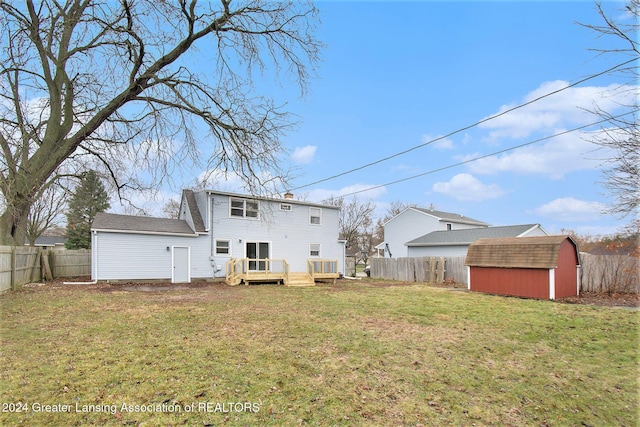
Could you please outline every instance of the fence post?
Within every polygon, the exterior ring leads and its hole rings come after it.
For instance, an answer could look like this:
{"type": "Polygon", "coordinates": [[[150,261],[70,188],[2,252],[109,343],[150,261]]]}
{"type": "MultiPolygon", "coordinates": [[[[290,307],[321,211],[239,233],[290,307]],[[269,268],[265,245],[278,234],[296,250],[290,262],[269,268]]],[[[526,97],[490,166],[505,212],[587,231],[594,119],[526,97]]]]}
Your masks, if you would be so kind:
{"type": "Polygon", "coordinates": [[[43,253],[41,260],[42,261],[43,273],[45,280],[53,280],[52,270],[51,270],[49,262],[49,258],[50,252],[49,250],[45,250],[43,253]]]}
{"type": "Polygon", "coordinates": [[[444,283],[444,277],[446,269],[445,268],[445,258],[441,256],[438,260],[437,277],[437,283],[444,283]]]}
{"type": "Polygon", "coordinates": [[[10,283],[11,290],[15,291],[16,290],[17,272],[17,250],[15,246],[13,246],[11,252],[11,285],[10,283]]]}

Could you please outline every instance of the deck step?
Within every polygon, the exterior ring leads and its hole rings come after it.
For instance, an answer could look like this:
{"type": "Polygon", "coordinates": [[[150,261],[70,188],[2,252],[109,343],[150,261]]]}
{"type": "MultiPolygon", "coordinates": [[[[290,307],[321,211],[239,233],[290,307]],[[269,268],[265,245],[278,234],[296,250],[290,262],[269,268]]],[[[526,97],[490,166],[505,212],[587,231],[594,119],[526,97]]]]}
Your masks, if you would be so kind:
{"type": "Polygon", "coordinates": [[[315,282],[308,273],[289,273],[289,277],[286,283],[287,286],[315,286],[315,282]]]}

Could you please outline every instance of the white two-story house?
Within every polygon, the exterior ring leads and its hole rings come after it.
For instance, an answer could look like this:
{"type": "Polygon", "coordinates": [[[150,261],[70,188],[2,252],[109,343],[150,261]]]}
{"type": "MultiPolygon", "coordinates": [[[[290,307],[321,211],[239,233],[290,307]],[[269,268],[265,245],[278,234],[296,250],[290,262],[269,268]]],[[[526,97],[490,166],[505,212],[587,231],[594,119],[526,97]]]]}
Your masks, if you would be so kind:
{"type": "Polygon", "coordinates": [[[482,227],[488,227],[489,224],[463,215],[431,209],[414,207],[409,207],[392,218],[383,225],[384,229],[384,241],[377,246],[379,253],[385,257],[401,258],[409,256],[406,243],[426,234],[436,231],[458,230],[482,227]]]}
{"type": "Polygon", "coordinates": [[[195,279],[224,278],[231,284],[265,281],[275,281],[287,284],[312,284],[316,278],[337,278],[344,270],[345,242],[338,239],[338,207],[295,200],[289,193],[283,199],[259,197],[211,190],[197,191],[183,190],[179,218],[175,219],[130,216],[102,213],[97,215],[92,226],[92,280],[170,280],[174,282],[188,282],[195,279]]]}

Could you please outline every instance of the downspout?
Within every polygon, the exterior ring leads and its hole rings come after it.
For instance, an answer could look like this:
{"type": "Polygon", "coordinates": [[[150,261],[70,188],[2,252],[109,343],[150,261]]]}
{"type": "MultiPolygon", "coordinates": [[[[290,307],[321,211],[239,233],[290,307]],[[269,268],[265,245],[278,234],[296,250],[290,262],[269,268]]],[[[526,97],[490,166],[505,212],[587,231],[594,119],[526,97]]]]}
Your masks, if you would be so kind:
{"type": "MultiPolygon", "coordinates": [[[[212,277],[215,278],[217,273],[223,269],[218,269],[217,262],[215,258],[215,242],[213,230],[213,224],[214,203],[212,199],[211,193],[207,192],[208,210],[209,219],[208,223],[210,236],[210,258],[212,266],[212,277]]],[[[228,249],[231,250],[231,248],[228,249]]]]}

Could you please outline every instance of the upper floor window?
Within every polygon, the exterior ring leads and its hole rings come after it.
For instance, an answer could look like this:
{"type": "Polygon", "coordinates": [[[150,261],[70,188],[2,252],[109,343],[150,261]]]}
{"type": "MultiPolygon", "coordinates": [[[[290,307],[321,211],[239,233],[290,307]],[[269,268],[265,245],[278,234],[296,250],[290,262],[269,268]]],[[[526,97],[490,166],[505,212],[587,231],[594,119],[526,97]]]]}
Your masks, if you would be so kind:
{"type": "Polygon", "coordinates": [[[290,204],[285,203],[281,203],[280,206],[280,210],[285,211],[292,211],[292,205],[290,204]]]}
{"type": "Polygon", "coordinates": [[[310,220],[310,224],[319,225],[321,224],[321,220],[322,212],[321,208],[310,207],[309,210],[310,220]]]}
{"type": "Polygon", "coordinates": [[[259,217],[259,204],[257,201],[242,199],[231,198],[230,203],[230,215],[233,217],[251,218],[258,219],[259,217]]]}
{"type": "Polygon", "coordinates": [[[452,225],[451,223],[447,223],[446,225],[446,229],[448,230],[452,230],[452,225]]]}

